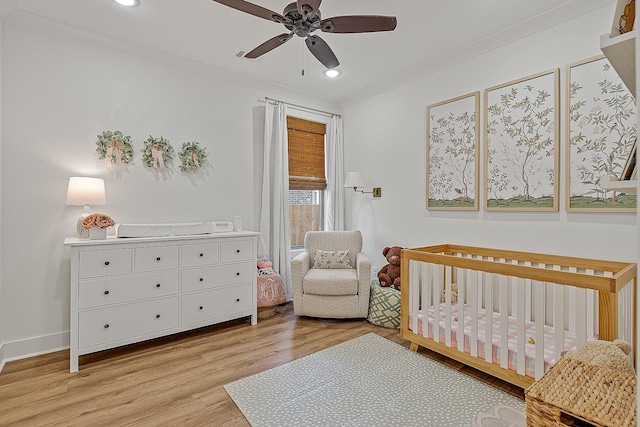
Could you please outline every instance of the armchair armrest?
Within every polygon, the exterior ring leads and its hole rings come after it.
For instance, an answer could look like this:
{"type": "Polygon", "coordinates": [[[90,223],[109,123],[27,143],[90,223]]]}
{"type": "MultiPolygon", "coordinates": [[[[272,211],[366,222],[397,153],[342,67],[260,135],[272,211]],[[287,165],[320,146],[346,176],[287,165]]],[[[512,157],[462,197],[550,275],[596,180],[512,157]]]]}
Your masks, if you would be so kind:
{"type": "Polygon", "coordinates": [[[358,295],[369,295],[371,276],[371,264],[369,259],[366,254],[361,252],[356,255],[356,267],[358,279],[358,295]]]}
{"type": "Polygon", "coordinates": [[[311,267],[311,258],[309,252],[302,252],[291,260],[292,286],[294,302],[297,298],[301,304],[303,292],[303,279],[311,267]]]}

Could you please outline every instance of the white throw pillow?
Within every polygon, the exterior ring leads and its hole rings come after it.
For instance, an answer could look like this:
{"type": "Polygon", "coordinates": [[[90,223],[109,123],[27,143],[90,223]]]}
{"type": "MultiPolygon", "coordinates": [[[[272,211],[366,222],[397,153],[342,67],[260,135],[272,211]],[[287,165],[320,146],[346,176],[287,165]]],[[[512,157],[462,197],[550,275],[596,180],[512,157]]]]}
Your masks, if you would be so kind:
{"type": "Polygon", "coordinates": [[[348,269],[352,268],[348,254],[350,250],[331,251],[315,250],[314,255],[314,263],[313,268],[330,269],[348,269]]]}

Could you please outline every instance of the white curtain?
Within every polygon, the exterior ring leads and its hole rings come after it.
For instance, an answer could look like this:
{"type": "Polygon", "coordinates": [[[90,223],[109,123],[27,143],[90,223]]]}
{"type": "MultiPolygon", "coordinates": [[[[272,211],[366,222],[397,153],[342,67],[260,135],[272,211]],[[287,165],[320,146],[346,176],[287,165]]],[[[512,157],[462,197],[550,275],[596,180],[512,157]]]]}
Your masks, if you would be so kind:
{"type": "Polygon", "coordinates": [[[292,299],[292,291],[290,265],[291,258],[290,245],[289,190],[288,155],[287,115],[286,106],[280,102],[267,102],[265,108],[264,152],[260,224],[260,241],[258,251],[259,257],[269,257],[273,264],[274,269],[279,272],[285,284],[285,289],[288,301],[292,299]]]}
{"type": "Polygon", "coordinates": [[[345,211],[343,160],[343,129],[342,118],[337,115],[333,115],[331,121],[328,125],[326,140],[326,161],[327,187],[324,193],[325,209],[324,226],[324,230],[328,230],[341,231],[345,229],[345,211]]]}

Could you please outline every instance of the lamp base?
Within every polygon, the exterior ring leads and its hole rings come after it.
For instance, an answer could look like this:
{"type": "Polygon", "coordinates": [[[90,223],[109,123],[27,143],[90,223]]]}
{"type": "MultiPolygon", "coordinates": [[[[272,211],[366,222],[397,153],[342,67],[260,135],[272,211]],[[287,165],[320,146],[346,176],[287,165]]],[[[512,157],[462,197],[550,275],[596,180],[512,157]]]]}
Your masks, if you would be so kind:
{"type": "Polygon", "coordinates": [[[81,239],[89,239],[89,230],[83,227],[83,223],[84,219],[89,215],[85,213],[81,216],[79,218],[77,222],[77,237],[81,239]]]}

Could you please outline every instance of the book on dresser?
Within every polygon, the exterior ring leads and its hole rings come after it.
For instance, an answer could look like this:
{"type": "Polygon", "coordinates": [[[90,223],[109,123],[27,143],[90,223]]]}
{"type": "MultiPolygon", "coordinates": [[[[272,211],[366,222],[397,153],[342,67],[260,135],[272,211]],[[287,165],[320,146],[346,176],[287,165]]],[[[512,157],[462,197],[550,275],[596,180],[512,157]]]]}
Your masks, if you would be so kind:
{"type": "Polygon", "coordinates": [[[239,231],[201,235],[134,238],[120,238],[112,237],[102,240],[67,238],[63,244],[71,248],[70,307],[70,372],[78,371],[78,358],[82,355],[235,319],[250,316],[252,326],[257,323],[256,263],[259,232],[239,231]]]}

